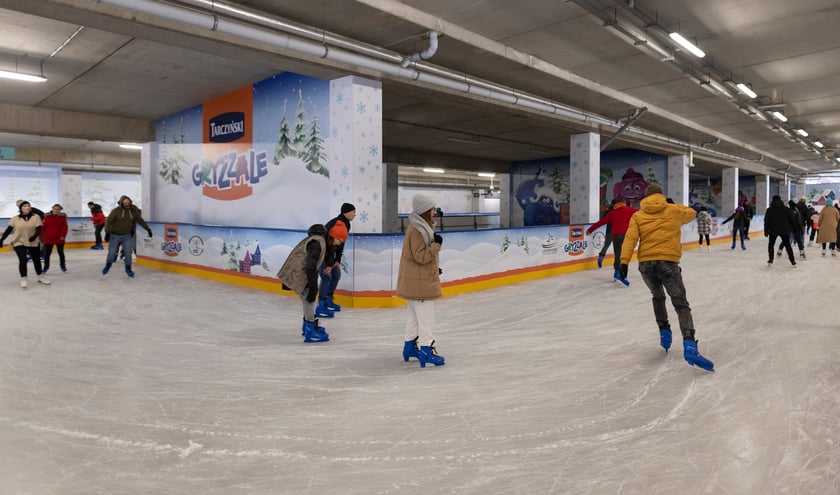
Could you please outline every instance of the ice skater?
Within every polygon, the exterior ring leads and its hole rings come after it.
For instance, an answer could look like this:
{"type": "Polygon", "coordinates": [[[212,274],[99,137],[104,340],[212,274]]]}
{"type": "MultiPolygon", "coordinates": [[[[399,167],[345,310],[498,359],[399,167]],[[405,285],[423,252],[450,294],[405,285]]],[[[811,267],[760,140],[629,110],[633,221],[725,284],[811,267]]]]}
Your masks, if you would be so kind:
{"type": "Polygon", "coordinates": [[[688,364],[710,371],[714,371],[714,364],[699,353],[695,336],[695,328],[682,277],[679,263],[682,255],[681,234],[681,226],[694,221],[696,213],[694,209],[687,206],[667,203],[660,186],[656,184],[652,184],[647,187],[638,212],[631,217],[621,253],[621,276],[626,278],[629,265],[637,242],[639,246],[638,254],[639,270],[645,283],[651,291],[655,318],[660,332],[660,343],[667,353],[672,341],[672,336],[666,304],[666,291],[677,313],[684,346],[684,357],[688,364]]]}
{"type": "Polygon", "coordinates": [[[771,203],[765,214],[764,225],[764,235],[769,238],[768,243],[768,265],[772,265],[774,261],[774,248],[777,236],[781,238],[781,245],[786,251],[792,266],[797,266],[790,241],[791,235],[798,228],[797,221],[793,212],[787,207],[779,195],[774,195],[771,200],[771,203]]]}
{"type": "Polygon", "coordinates": [[[67,215],[62,211],[63,207],[59,204],[54,204],[50,212],[44,216],[41,235],[44,246],[44,251],[43,274],[48,273],[53,247],[55,247],[59,258],[59,266],[63,274],[67,272],[65,255],[64,251],[65,241],[68,230],[67,215]]]}
{"type": "MultiPolygon", "coordinates": [[[[609,248],[612,244],[612,235],[611,228],[608,222],[604,233],[604,243],[599,253],[597,260],[597,265],[599,269],[602,268],[603,262],[609,248]]],[[[608,208],[604,214],[605,215],[612,210],[615,205],[619,200],[614,197],[610,202],[608,208]]]]}
{"type": "Polygon", "coordinates": [[[705,206],[701,206],[696,218],[697,218],[697,230],[699,238],[699,249],[702,249],[704,237],[706,242],[707,251],[710,252],[710,238],[712,223],[712,218],[705,206]]]}
{"type": "Polygon", "coordinates": [[[344,247],[349,237],[350,223],[356,216],[355,206],[349,203],[343,203],[339,215],[328,222],[325,226],[332,239],[337,240],[331,261],[326,259],[319,269],[320,282],[318,303],[316,307],[316,316],[332,318],[335,312],[341,311],[341,306],[334,302],[334,294],[341,277],[341,263],[344,247]]]}
{"type": "Polygon", "coordinates": [[[315,313],[318,290],[318,269],[331,254],[331,240],[323,224],[316,224],[309,227],[307,231],[307,237],[300,241],[292,250],[276,276],[281,280],[283,288],[295,292],[301,300],[303,313],[302,333],[306,343],[329,341],[329,335],[325,328],[321,327],[315,313]]]}
{"type": "Polygon", "coordinates": [[[109,243],[106,264],[102,271],[103,277],[108,273],[112,265],[117,259],[120,246],[126,254],[125,261],[125,271],[129,278],[135,277],[131,266],[132,238],[137,222],[146,230],[149,238],[153,237],[153,232],[142,217],[139,210],[128,196],[123,195],[118,202],[118,206],[109,213],[105,225],[105,240],[109,243]]]}
{"type": "Polygon", "coordinates": [[[88,205],[91,215],[90,219],[92,222],[95,229],[94,236],[95,234],[95,244],[89,249],[96,250],[103,250],[104,248],[102,241],[102,231],[106,222],[106,218],[100,205],[93,202],[88,202],[87,207],[88,205]]]}
{"type": "Polygon", "coordinates": [[[731,248],[733,251],[736,247],[736,235],[740,236],[741,249],[746,250],[745,242],[747,229],[749,224],[749,219],[743,207],[739,206],[734,212],[721,223],[722,225],[728,223],[729,221],[733,221],[732,240],[731,248]]]}
{"type": "Polygon", "coordinates": [[[432,216],[435,205],[432,199],[422,194],[416,194],[412,202],[412,211],[409,216],[409,225],[406,231],[400,259],[397,282],[397,296],[407,300],[408,306],[408,315],[403,353],[404,362],[413,357],[418,359],[422,368],[428,363],[438,366],[445,364],[445,358],[436,353],[433,333],[435,313],[435,299],[441,297],[439,254],[443,241],[442,237],[434,232],[434,224],[432,216]]]}
{"type": "Polygon", "coordinates": [[[597,222],[587,229],[587,234],[591,235],[595,230],[603,225],[607,224],[612,234],[612,240],[614,256],[614,279],[629,287],[630,283],[626,278],[620,276],[620,259],[622,246],[630,219],[637,210],[631,206],[625,205],[624,201],[617,201],[609,211],[597,222]]]}
{"type": "Polygon", "coordinates": [[[822,248],[821,255],[826,256],[826,245],[827,243],[832,256],[836,255],[835,249],[837,241],[837,228],[840,223],[840,214],[832,205],[831,201],[827,200],[825,205],[821,211],[818,219],[819,231],[817,237],[817,242],[820,243],[822,248]]]}
{"type": "Polygon", "coordinates": [[[6,238],[12,235],[10,244],[19,259],[19,273],[21,277],[20,286],[24,289],[28,288],[27,271],[27,255],[32,259],[35,271],[38,278],[38,283],[50,286],[50,282],[43,273],[39,253],[39,237],[42,227],[41,217],[36,214],[28,201],[18,200],[19,214],[10,219],[8,226],[0,238],[0,248],[2,248],[6,238]]]}

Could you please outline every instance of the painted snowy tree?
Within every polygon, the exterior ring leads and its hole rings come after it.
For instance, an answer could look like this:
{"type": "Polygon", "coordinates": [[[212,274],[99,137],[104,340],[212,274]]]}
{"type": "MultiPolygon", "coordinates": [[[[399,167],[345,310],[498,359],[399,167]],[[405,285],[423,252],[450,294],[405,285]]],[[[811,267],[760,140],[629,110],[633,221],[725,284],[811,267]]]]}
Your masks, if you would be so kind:
{"type": "Polygon", "coordinates": [[[646,171],[646,179],[649,183],[653,184],[657,184],[661,185],[656,176],[656,173],[652,165],[652,160],[649,158],[646,171]]]}
{"type": "Polygon", "coordinates": [[[569,198],[570,190],[569,177],[564,175],[563,175],[561,167],[556,167],[551,174],[552,184],[552,190],[558,195],[557,199],[559,203],[569,203],[569,198]]]}
{"type": "Polygon", "coordinates": [[[323,164],[326,157],[323,146],[324,142],[321,136],[317,115],[317,107],[314,114],[311,127],[309,137],[306,143],[306,155],[305,159],[307,163],[307,169],[314,173],[318,173],[329,178],[329,169],[323,164]]]}
{"type": "Polygon", "coordinates": [[[234,242],[232,238],[232,232],[229,241],[223,241],[222,248],[220,255],[227,256],[226,263],[228,269],[232,271],[239,271],[239,266],[238,253],[241,249],[241,245],[238,241],[234,242]]]}
{"type": "Polygon", "coordinates": [[[529,249],[528,242],[524,234],[518,239],[517,244],[517,246],[523,248],[523,250],[527,253],[529,253],[529,249]]]}
{"type": "Polygon", "coordinates": [[[302,94],[302,90],[298,90],[299,98],[297,111],[295,117],[295,121],[294,136],[292,140],[292,147],[296,156],[305,160],[306,156],[307,125],[302,94]]]}
{"type": "Polygon", "coordinates": [[[286,106],[287,100],[284,100],[283,115],[280,125],[275,153],[273,161],[274,165],[279,165],[280,161],[284,158],[293,154],[295,152],[292,148],[290,136],[290,129],[286,117],[286,106]]]}
{"type": "Polygon", "coordinates": [[[180,134],[178,135],[172,134],[171,143],[167,145],[166,138],[166,129],[164,121],[162,132],[163,136],[161,159],[159,166],[159,174],[166,183],[174,185],[178,185],[183,176],[181,169],[181,164],[188,164],[187,160],[184,155],[184,149],[185,137],[183,129],[183,121],[182,119],[180,134]]]}
{"type": "Polygon", "coordinates": [[[500,251],[502,253],[506,252],[509,248],[511,243],[509,237],[505,235],[502,241],[502,243],[500,251]]]}
{"type": "Polygon", "coordinates": [[[29,190],[25,195],[25,199],[30,202],[33,206],[37,207],[43,211],[49,210],[49,207],[43,204],[44,200],[42,196],[41,179],[39,175],[35,180],[29,190]]]}

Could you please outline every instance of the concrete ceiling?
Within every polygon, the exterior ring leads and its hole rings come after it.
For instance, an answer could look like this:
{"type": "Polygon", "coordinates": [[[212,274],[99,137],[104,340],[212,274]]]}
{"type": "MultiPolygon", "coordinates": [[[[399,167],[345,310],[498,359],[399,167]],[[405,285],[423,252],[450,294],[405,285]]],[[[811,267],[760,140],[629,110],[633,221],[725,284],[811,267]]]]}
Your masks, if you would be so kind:
{"type": "MultiPolygon", "coordinates": [[[[618,121],[643,106],[649,109],[610,148],[632,147],[663,153],[679,153],[694,147],[694,176],[717,176],[723,167],[738,166],[748,173],[801,174],[837,169],[834,149],[840,142],[840,41],[832,28],[840,23],[840,4],[835,0],[792,2],[788,0],[571,0],[485,0],[479,1],[423,0],[401,3],[391,0],[225,0],[229,3],[376,47],[393,54],[412,54],[427,47],[429,30],[440,32],[439,47],[429,64],[578,109],[603,120],[584,122],[531,110],[341,62],[324,59],[136,10],[143,0],[120,7],[107,0],[0,0],[0,69],[44,74],[49,81],[35,85],[4,80],[0,84],[0,145],[36,150],[97,154],[102,161],[129,162],[137,156],[121,152],[115,143],[153,140],[153,121],[285,70],[328,79],[354,73],[383,80],[384,160],[393,162],[502,172],[510,162],[567,155],[570,134],[594,130],[602,133],[602,142],[617,131],[618,121]],[[701,61],[675,47],[666,34],[678,30],[708,53],[701,61]],[[759,96],[753,100],[742,95],[726,83],[746,82],[759,96]],[[771,110],[780,110],[790,119],[785,125],[768,116],[771,110]],[[728,97],[705,82],[716,78],[729,93],[728,97]],[[795,128],[805,128],[808,139],[796,138],[795,128]],[[816,154],[813,139],[818,139],[826,146],[816,154]],[[665,49],[671,60],[652,49],[654,45],[665,49]]],[[[183,7],[189,2],[171,1],[165,5],[183,7]]]]}

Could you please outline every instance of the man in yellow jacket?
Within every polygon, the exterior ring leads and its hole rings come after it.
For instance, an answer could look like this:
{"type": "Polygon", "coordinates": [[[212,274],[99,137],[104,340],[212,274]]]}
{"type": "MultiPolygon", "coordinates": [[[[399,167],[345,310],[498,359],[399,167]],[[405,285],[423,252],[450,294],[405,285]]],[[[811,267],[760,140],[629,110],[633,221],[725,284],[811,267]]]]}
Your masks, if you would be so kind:
{"type": "Polygon", "coordinates": [[[659,185],[652,184],[645,190],[645,198],[641,201],[640,210],[631,217],[621,252],[620,276],[626,280],[629,263],[637,243],[639,244],[638,254],[639,270],[645,283],[651,291],[655,318],[660,330],[660,343],[667,353],[672,339],[666,304],[665,291],[669,295],[677,313],[684,344],[684,356],[688,364],[710,371],[714,371],[714,363],[699,354],[691,312],[681,274],[679,263],[682,254],[681,235],[681,225],[692,222],[697,214],[694,209],[687,206],[668,203],[659,185]]]}

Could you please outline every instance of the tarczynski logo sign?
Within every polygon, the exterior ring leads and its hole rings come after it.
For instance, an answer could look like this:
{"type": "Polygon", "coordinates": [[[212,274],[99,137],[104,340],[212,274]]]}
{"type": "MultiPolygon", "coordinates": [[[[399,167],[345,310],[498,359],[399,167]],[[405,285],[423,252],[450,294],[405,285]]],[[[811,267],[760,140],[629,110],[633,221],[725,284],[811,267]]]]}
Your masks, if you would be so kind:
{"type": "Polygon", "coordinates": [[[209,141],[215,143],[226,143],[235,141],[241,139],[245,136],[245,116],[244,112],[228,112],[213,117],[209,122],[209,141]]]}

